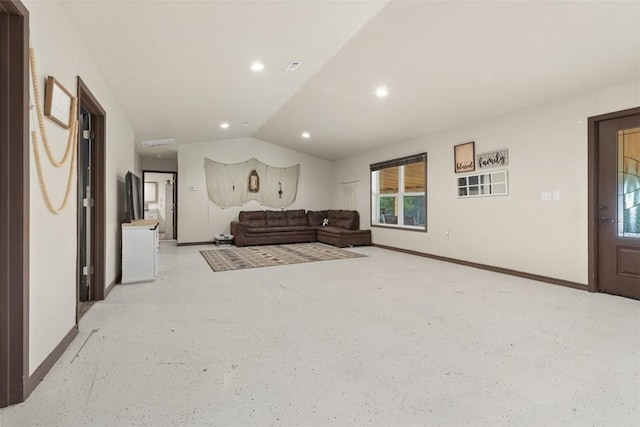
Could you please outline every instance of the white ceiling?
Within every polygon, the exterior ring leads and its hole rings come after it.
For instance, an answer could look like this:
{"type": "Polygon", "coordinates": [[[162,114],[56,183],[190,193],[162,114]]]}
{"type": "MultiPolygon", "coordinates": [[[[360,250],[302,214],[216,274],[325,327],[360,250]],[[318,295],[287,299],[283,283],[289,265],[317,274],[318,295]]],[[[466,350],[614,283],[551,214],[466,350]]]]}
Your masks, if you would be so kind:
{"type": "Polygon", "coordinates": [[[179,145],[250,136],[331,160],[504,113],[561,96],[640,77],[640,2],[517,2],[343,1],[60,1],[129,118],[136,135],[136,149],[144,156],[175,157],[175,149],[147,149],[137,143],[142,140],[175,138],[179,145]],[[378,100],[373,92],[380,83],[389,86],[389,97],[378,100]],[[264,62],[267,68],[260,74],[251,73],[249,66],[254,59],[264,62]],[[303,61],[296,72],[283,71],[290,60],[303,61]],[[304,140],[300,132],[310,131],[311,139],[304,140]],[[221,122],[229,122],[229,130],[218,127],[221,122]]]}

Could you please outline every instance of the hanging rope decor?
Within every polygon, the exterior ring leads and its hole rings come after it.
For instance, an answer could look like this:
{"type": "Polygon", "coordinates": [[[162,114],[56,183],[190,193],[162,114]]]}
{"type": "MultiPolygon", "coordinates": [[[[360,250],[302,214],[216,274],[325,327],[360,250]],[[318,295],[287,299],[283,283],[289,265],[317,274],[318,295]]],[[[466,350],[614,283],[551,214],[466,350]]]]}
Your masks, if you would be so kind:
{"type": "Polygon", "coordinates": [[[253,199],[263,205],[282,208],[290,205],[296,200],[300,171],[300,164],[287,167],[279,167],[268,165],[254,158],[239,163],[227,164],[218,162],[205,158],[205,174],[209,199],[220,207],[240,206],[253,199]]]}
{"type": "Polygon", "coordinates": [[[37,173],[42,194],[48,209],[54,214],[59,214],[64,210],[68,203],[73,185],[73,178],[75,169],[78,138],[78,120],[77,116],[78,106],[78,101],[77,97],[72,97],[71,112],[71,123],[67,145],[63,158],[59,162],[54,158],[48,141],[42,108],[41,97],[37,76],[35,56],[34,48],[30,48],[30,56],[31,74],[34,92],[34,96],[39,130],[41,135],[45,151],[50,162],[57,168],[66,163],[71,154],[71,159],[65,195],[62,203],[59,208],[56,208],[51,200],[48,190],[42,167],[37,132],[32,123],[32,129],[31,136],[37,173]]]}

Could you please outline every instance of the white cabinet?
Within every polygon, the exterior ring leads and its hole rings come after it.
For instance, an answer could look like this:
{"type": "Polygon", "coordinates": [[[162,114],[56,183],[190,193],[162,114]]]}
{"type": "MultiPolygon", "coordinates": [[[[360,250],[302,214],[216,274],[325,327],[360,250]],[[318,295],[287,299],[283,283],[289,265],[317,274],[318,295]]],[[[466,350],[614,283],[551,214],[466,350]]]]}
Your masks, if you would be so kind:
{"type": "Polygon", "coordinates": [[[159,223],[157,219],[145,219],[122,224],[122,284],[153,281],[157,276],[159,264],[159,223]]]}

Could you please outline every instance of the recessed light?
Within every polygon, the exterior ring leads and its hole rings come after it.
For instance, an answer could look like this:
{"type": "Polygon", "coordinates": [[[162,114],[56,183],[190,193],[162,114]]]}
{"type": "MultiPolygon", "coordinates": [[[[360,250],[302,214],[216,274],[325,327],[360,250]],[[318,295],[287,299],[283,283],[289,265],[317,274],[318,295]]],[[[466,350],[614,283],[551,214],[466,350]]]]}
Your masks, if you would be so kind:
{"type": "Polygon", "coordinates": [[[387,96],[389,92],[388,93],[388,88],[385,86],[379,86],[375,91],[376,96],[380,98],[383,98],[387,96]]]}
{"type": "Polygon", "coordinates": [[[301,135],[303,138],[308,139],[310,138],[310,133],[308,132],[303,132],[301,135]]]}
{"type": "Polygon", "coordinates": [[[263,63],[257,61],[252,63],[250,69],[254,72],[260,72],[264,70],[265,66],[263,63]]]}
{"type": "Polygon", "coordinates": [[[221,123],[220,126],[220,128],[225,129],[229,128],[229,123],[223,122],[225,123],[221,123]]]}

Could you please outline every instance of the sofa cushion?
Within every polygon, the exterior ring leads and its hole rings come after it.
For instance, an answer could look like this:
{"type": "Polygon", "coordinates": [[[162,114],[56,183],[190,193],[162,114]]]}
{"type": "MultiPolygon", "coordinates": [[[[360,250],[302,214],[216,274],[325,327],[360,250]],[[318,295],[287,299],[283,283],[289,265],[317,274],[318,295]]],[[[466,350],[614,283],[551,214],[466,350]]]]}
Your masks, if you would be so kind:
{"type": "Polygon", "coordinates": [[[346,236],[352,235],[365,234],[370,233],[370,230],[355,230],[347,229],[340,227],[330,226],[322,227],[316,231],[320,234],[326,234],[324,235],[332,234],[346,236]]]}
{"type": "Polygon", "coordinates": [[[302,232],[313,231],[313,229],[307,226],[275,226],[271,227],[247,227],[247,233],[250,234],[276,233],[291,232],[302,232]]]}
{"type": "Polygon", "coordinates": [[[249,227],[265,227],[266,225],[265,215],[265,211],[240,211],[239,216],[239,222],[247,223],[249,227]]]}
{"type": "Polygon", "coordinates": [[[323,211],[307,211],[307,215],[308,223],[309,226],[321,226],[322,224],[323,219],[327,218],[327,212],[329,212],[325,210],[323,211]]]}
{"type": "Polygon", "coordinates": [[[339,219],[331,218],[329,224],[332,224],[336,227],[343,228],[343,229],[348,230],[352,229],[353,221],[354,223],[353,218],[337,218],[339,219]]]}
{"type": "Polygon", "coordinates": [[[285,211],[266,211],[266,227],[284,227],[288,225],[285,211]]]}
{"type": "Polygon", "coordinates": [[[287,225],[292,226],[307,226],[308,222],[306,213],[304,209],[300,209],[298,210],[289,210],[285,211],[286,216],[287,220],[287,225]]]}
{"type": "Polygon", "coordinates": [[[329,210],[327,214],[329,221],[329,226],[340,227],[349,230],[355,230],[359,228],[359,219],[357,211],[349,210],[329,210]]]}
{"type": "Polygon", "coordinates": [[[367,245],[371,245],[371,230],[348,230],[341,228],[328,226],[317,230],[317,235],[316,237],[318,242],[325,243],[341,247],[367,245]]]}

